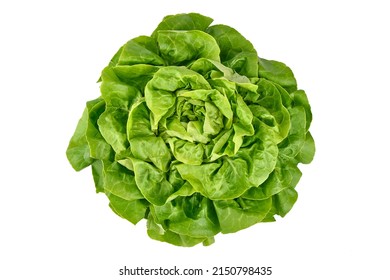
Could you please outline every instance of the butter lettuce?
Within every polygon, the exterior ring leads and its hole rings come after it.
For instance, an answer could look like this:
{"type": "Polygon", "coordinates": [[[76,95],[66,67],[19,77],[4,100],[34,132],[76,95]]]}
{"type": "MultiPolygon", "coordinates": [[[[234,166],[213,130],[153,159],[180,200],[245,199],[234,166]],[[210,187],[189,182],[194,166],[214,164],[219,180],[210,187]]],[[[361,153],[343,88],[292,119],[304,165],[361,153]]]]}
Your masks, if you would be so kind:
{"type": "Polygon", "coordinates": [[[301,176],[298,163],[311,163],[315,152],[314,140],[309,130],[312,119],[310,104],[304,91],[298,88],[292,70],[281,62],[260,58],[253,45],[236,30],[226,25],[210,25],[213,19],[199,14],[191,13],[166,16],[150,36],[140,36],[129,41],[120,48],[102,72],[99,80],[101,95],[96,99],[88,102],[67,149],[66,155],[73,168],[78,171],[91,166],[97,193],[103,192],[108,198],[110,208],[118,215],[134,224],[143,219],[147,219],[147,232],[150,238],[180,246],[211,245],[217,233],[233,233],[258,223],[274,221],[275,215],[284,216],[290,211],[297,199],[296,186],[301,176]]]}

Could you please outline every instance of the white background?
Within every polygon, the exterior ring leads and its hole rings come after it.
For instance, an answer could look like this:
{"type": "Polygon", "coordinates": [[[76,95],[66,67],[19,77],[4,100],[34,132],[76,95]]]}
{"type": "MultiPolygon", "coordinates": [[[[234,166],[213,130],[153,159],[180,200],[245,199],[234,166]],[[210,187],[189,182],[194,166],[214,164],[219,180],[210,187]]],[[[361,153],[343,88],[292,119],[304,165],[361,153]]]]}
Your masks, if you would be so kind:
{"type": "MultiPolygon", "coordinates": [[[[0,5],[0,134],[1,163],[0,174],[0,279],[140,279],[117,275],[122,266],[202,268],[211,270],[213,266],[273,266],[273,275],[263,279],[390,279],[389,205],[390,193],[389,85],[390,79],[389,9],[385,1],[226,1],[167,1],[38,1],[2,1],[0,5]],[[101,70],[120,46],[128,40],[139,35],[149,35],[165,15],[181,12],[199,12],[214,18],[215,22],[229,25],[237,29],[253,43],[261,57],[283,61],[293,69],[300,88],[305,89],[311,102],[314,118],[311,130],[317,144],[317,153],[312,165],[302,166],[303,176],[298,186],[299,199],[290,213],[275,223],[259,224],[236,234],[216,236],[216,244],[208,247],[181,248],[151,240],[147,235],[144,221],[135,226],[111,213],[105,195],[95,194],[90,169],[77,173],[72,170],[65,156],[65,150],[86,102],[100,95],[97,80],[101,70]]],[[[168,279],[233,279],[233,277],[210,276],[206,277],[164,277],[168,279]]],[[[244,276],[239,279],[258,279],[262,277],[244,276]]]]}

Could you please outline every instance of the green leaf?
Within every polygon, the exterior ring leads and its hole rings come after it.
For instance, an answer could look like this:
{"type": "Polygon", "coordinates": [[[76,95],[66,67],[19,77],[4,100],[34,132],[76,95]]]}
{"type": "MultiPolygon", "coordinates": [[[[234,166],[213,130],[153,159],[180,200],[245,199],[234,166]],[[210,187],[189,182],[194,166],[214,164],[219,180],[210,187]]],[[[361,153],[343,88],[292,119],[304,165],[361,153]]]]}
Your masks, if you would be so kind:
{"type": "Polygon", "coordinates": [[[142,136],[144,137],[135,137],[130,140],[130,145],[131,151],[134,157],[141,160],[151,162],[159,169],[164,172],[168,171],[169,166],[171,159],[171,154],[167,146],[161,137],[151,136],[146,136],[148,137],[142,136]]]}
{"type": "Polygon", "coordinates": [[[97,193],[102,192],[104,192],[104,179],[103,164],[102,160],[96,160],[91,164],[93,178],[94,180],[96,191],[97,193]]]}
{"type": "Polygon", "coordinates": [[[112,68],[105,68],[103,71],[102,82],[100,88],[101,93],[104,100],[106,104],[106,106],[111,107],[119,108],[129,110],[132,104],[142,97],[141,93],[138,89],[123,82],[117,77],[112,68]]]}
{"type": "Polygon", "coordinates": [[[77,171],[79,171],[90,165],[94,160],[90,156],[90,152],[87,140],[86,139],[86,134],[88,123],[88,112],[87,107],[84,111],[82,116],[78,123],[75,131],[69,143],[66,151],[66,155],[73,168],[77,171]]]}
{"type": "Polygon", "coordinates": [[[106,194],[110,202],[109,205],[112,210],[119,216],[129,221],[134,224],[136,224],[145,217],[148,207],[148,202],[145,200],[136,200],[128,201],[108,192],[107,194],[106,194]]]}
{"type": "Polygon", "coordinates": [[[202,145],[203,144],[197,144],[178,139],[170,138],[168,140],[172,153],[177,160],[183,163],[191,165],[201,165],[203,161],[204,153],[204,149],[202,145]]]}
{"type": "Polygon", "coordinates": [[[299,153],[303,147],[305,143],[306,137],[306,117],[304,108],[301,106],[300,106],[289,109],[290,117],[291,115],[291,127],[288,135],[284,141],[279,144],[279,156],[285,160],[289,160],[290,161],[294,159],[299,153]]]}
{"type": "Polygon", "coordinates": [[[191,30],[189,31],[158,31],[157,36],[157,40],[160,49],[161,55],[167,63],[169,65],[178,65],[184,63],[188,63],[199,58],[207,58],[213,60],[219,61],[219,46],[213,37],[201,31],[195,30],[191,30]]]}
{"type": "Polygon", "coordinates": [[[258,88],[255,85],[251,84],[250,79],[247,77],[239,74],[232,69],[217,61],[204,58],[200,58],[195,61],[189,65],[190,69],[197,72],[203,76],[207,79],[214,79],[208,81],[211,85],[215,84],[213,80],[217,80],[220,82],[224,83],[224,86],[217,88],[224,91],[224,87],[233,85],[235,90],[235,84],[236,82],[238,85],[245,84],[246,86],[258,88]],[[227,84],[225,84],[229,81],[234,83],[227,84]]]}
{"type": "Polygon", "coordinates": [[[311,107],[308,100],[306,93],[302,90],[297,90],[291,94],[293,99],[294,106],[301,106],[305,109],[306,123],[306,130],[307,132],[309,128],[312,120],[312,116],[311,107]]]}
{"type": "Polygon", "coordinates": [[[132,159],[133,163],[136,184],[147,201],[155,205],[164,205],[170,195],[174,193],[174,189],[172,185],[167,181],[166,175],[167,174],[148,163],[138,159],[132,159]]]}
{"type": "Polygon", "coordinates": [[[236,157],[245,160],[247,167],[247,171],[248,181],[251,186],[258,186],[265,181],[274,169],[277,161],[278,151],[277,145],[273,140],[269,139],[265,139],[264,141],[258,140],[251,146],[240,149],[237,153],[236,157]]]}
{"type": "Polygon", "coordinates": [[[284,63],[272,60],[268,60],[261,58],[258,59],[259,71],[259,77],[272,81],[280,85],[284,88],[289,92],[293,92],[293,91],[297,90],[297,83],[292,71],[289,67],[284,64],[284,63]]]}
{"type": "Polygon", "coordinates": [[[137,88],[143,93],[145,86],[148,82],[148,81],[152,79],[153,75],[161,68],[153,65],[143,64],[136,64],[134,65],[119,65],[112,68],[115,74],[119,77],[120,81],[128,84],[133,86],[137,88]]]}
{"type": "Polygon", "coordinates": [[[107,143],[110,144],[116,153],[120,153],[122,151],[126,150],[129,145],[127,138],[126,127],[129,111],[120,108],[112,107],[108,107],[105,111],[100,117],[98,121],[99,130],[107,143]]]}
{"type": "Polygon", "coordinates": [[[235,200],[220,200],[214,201],[215,209],[217,214],[221,229],[221,233],[233,233],[251,226],[262,221],[267,215],[271,209],[272,205],[272,199],[267,199],[259,201],[249,200],[239,198],[235,200]]]}
{"type": "Polygon", "coordinates": [[[98,192],[101,192],[100,165],[99,160],[95,163],[95,159],[107,160],[113,158],[113,152],[110,146],[102,136],[99,130],[97,122],[100,116],[105,109],[105,102],[101,99],[96,99],[88,102],[82,117],[70,142],[67,151],[67,156],[75,170],[80,170],[94,163],[92,167],[95,183],[98,192]]]}
{"type": "Polygon", "coordinates": [[[151,115],[152,122],[151,123],[153,131],[157,130],[158,124],[163,117],[168,118],[170,110],[174,110],[174,106],[176,101],[176,96],[175,91],[182,88],[201,89],[209,89],[210,87],[206,80],[199,74],[184,67],[169,66],[162,68],[156,73],[151,81],[146,85],[145,92],[145,99],[148,107],[152,114],[151,115]]]}
{"type": "Polygon", "coordinates": [[[165,64],[164,60],[159,56],[159,51],[157,43],[153,38],[146,36],[139,36],[129,41],[124,45],[117,62],[118,65],[148,64],[152,65],[161,66],[165,64]]]}
{"type": "Polygon", "coordinates": [[[190,247],[198,244],[203,242],[205,246],[206,245],[211,245],[214,241],[213,237],[208,238],[200,237],[202,238],[193,237],[186,235],[181,235],[164,228],[163,226],[155,221],[153,215],[149,214],[147,225],[147,232],[150,238],[157,240],[170,243],[177,246],[190,247]]]}
{"type": "Polygon", "coordinates": [[[261,96],[259,100],[254,103],[257,105],[252,105],[250,108],[254,116],[258,117],[264,124],[268,126],[274,135],[275,139],[279,142],[286,138],[292,125],[291,126],[290,115],[288,109],[283,105],[282,96],[281,90],[271,82],[264,79],[260,79],[258,83],[258,90],[261,96]]]}
{"type": "Polygon", "coordinates": [[[245,103],[240,95],[237,95],[236,113],[236,120],[233,125],[234,133],[233,139],[234,145],[234,155],[238,152],[244,140],[244,136],[252,136],[254,133],[254,129],[252,123],[253,115],[249,107],[245,103]]]}
{"type": "Polygon", "coordinates": [[[276,214],[277,214],[282,217],[283,217],[290,211],[297,200],[298,196],[298,194],[295,189],[291,188],[287,188],[274,196],[274,205],[276,209],[276,214]]]}
{"type": "Polygon", "coordinates": [[[181,123],[178,116],[173,116],[167,120],[165,133],[167,134],[166,138],[173,137],[174,137],[191,142],[195,141],[193,140],[199,141],[197,138],[199,133],[202,137],[202,133],[198,132],[197,135],[193,135],[192,133],[188,132],[187,131],[189,129],[187,125],[187,130],[186,129],[181,123]]]}
{"type": "Polygon", "coordinates": [[[214,200],[227,199],[232,199],[237,197],[244,193],[250,186],[248,179],[248,164],[241,158],[230,159],[227,157],[223,157],[216,162],[197,166],[196,165],[180,164],[176,166],[182,178],[188,181],[196,191],[209,198],[214,200]]]}
{"type": "Polygon", "coordinates": [[[294,187],[298,182],[302,174],[296,166],[291,164],[287,165],[283,165],[280,161],[278,161],[273,171],[270,175],[265,182],[258,186],[253,187],[246,192],[242,197],[248,199],[256,200],[260,200],[267,199],[279,193],[287,188],[294,187]]]}
{"type": "Polygon", "coordinates": [[[180,235],[184,235],[197,238],[212,237],[220,231],[218,222],[212,201],[202,196],[198,193],[192,194],[194,195],[183,197],[178,197],[174,200],[161,206],[154,206],[151,210],[155,218],[160,224],[166,221],[165,225],[167,229],[180,235]]]}
{"type": "Polygon", "coordinates": [[[215,38],[221,50],[221,61],[228,66],[233,69],[240,74],[249,77],[258,77],[258,62],[257,53],[252,44],[243,36],[235,29],[225,25],[215,25],[207,28],[207,33],[208,33],[215,38]]]}
{"type": "Polygon", "coordinates": [[[128,120],[126,126],[127,136],[128,140],[137,137],[146,137],[156,135],[151,131],[150,116],[150,112],[147,107],[145,101],[141,100],[134,104],[131,109],[129,113],[128,120]]]}
{"type": "Polygon", "coordinates": [[[153,33],[151,37],[157,37],[158,31],[165,30],[198,30],[205,31],[208,26],[213,22],[213,19],[196,13],[189,13],[187,14],[183,14],[171,15],[164,17],[163,21],[160,23],[153,33]]]}
{"type": "Polygon", "coordinates": [[[90,149],[90,155],[92,158],[104,160],[109,160],[113,158],[113,152],[111,146],[105,141],[98,125],[101,115],[103,115],[106,108],[105,101],[101,99],[98,103],[93,102],[87,102],[88,114],[89,116],[88,121],[88,125],[86,134],[86,138],[90,149]]]}
{"type": "Polygon", "coordinates": [[[302,147],[299,152],[296,158],[297,158],[298,161],[304,163],[304,164],[308,164],[313,160],[315,153],[315,143],[313,138],[310,132],[309,131],[306,135],[305,140],[302,147]]]}
{"type": "Polygon", "coordinates": [[[137,186],[135,179],[134,174],[126,168],[115,162],[113,163],[108,163],[104,164],[104,189],[106,193],[108,192],[118,197],[128,201],[138,200],[144,198],[137,186]]]}

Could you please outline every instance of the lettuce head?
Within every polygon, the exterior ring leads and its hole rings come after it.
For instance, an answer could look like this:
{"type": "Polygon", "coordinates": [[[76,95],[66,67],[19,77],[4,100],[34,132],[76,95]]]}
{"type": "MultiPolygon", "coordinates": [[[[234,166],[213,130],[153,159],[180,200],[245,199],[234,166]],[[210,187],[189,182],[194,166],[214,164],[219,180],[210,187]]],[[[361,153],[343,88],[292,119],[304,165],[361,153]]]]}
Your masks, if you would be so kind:
{"type": "Polygon", "coordinates": [[[236,30],[226,25],[211,25],[213,19],[199,14],[191,13],[166,16],[150,36],[140,36],[130,40],[121,47],[102,71],[100,79],[100,96],[88,102],[67,149],[67,158],[76,172],[91,165],[96,191],[106,194],[111,209],[119,216],[135,224],[143,219],[147,219],[147,233],[151,238],[180,246],[193,246],[199,243],[206,245],[213,244],[215,235],[236,232],[261,222],[274,221],[276,215],[285,216],[297,200],[296,186],[301,176],[298,163],[311,163],[315,150],[314,141],[309,131],[312,115],[308,99],[304,91],[299,89],[291,69],[281,62],[260,58],[253,45],[236,30]]]}

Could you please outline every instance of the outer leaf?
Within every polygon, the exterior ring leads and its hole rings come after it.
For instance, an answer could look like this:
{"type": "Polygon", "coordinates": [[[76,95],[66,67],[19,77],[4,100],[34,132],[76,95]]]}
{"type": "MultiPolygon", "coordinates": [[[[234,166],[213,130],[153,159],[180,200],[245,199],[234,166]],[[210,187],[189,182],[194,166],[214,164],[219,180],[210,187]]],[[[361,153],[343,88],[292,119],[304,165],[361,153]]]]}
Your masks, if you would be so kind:
{"type": "Polygon", "coordinates": [[[128,170],[126,168],[115,162],[110,164],[106,163],[104,166],[104,189],[106,193],[108,192],[118,197],[128,201],[138,200],[144,198],[137,186],[135,180],[134,175],[128,170]]]}
{"type": "Polygon", "coordinates": [[[176,65],[190,62],[199,58],[206,58],[219,61],[219,53],[220,51],[217,43],[213,37],[201,31],[195,30],[189,31],[159,31],[157,34],[157,39],[162,57],[167,61],[168,65],[176,65]]]}
{"type": "Polygon", "coordinates": [[[100,100],[99,102],[91,101],[87,102],[88,114],[88,125],[86,133],[86,137],[90,150],[90,155],[92,158],[106,160],[111,159],[113,156],[111,147],[107,143],[102,136],[99,130],[98,124],[98,120],[105,109],[105,100],[100,100]]]}
{"type": "Polygon", "coordinates": [[[119,78],[123,82],[133,86],[137,88],[142,92],[144,90],[145,86],[149,80],[153,77],[154,73],[158,71],[159,68],[160,67],[146,64],[136,64],[131,66],[125,65],[119,65],[112,68],[114,72],[119,78]]]}
{"type": "Polygon", "coordinates": [[[281,215],[279,216],[283,217],[290,211],[297,200],[298,196],[298,194],[295,189],[291,188],[288,188],[275,195],[274,199],[274,203],[276,210],[276,214],[281,215]]]}
{"type": "Polygon", "coordinates": [[[271,209],[272,205],[272,199],[268,199],[260,201],[247,200],[243,199],[239,199],[235,200],[230,200],[214,201],[216,211],[219,221],[222,233],[232,233],[249,227],[263,220],[271,209]]]}
{"type": "Polygon", "coordinates": [[[141,100],[134,104],[130,110],[126,127],[127,134],[127,138],[130,140],[136,137],[142,137],[155,136],[151,129],[150,118],[150,112],[147,107],[145,101],[141,100]]]}
{"type": "Polygon", "coordinates": [[[261,200],[269,198],[279,193],[287,188],[294,187],[298,182],[302,174],[298,168],[294,165],[283,165],[279,161],[271,174],[264,183],[257,187],[254,187],[248,190],[242,197],[248,199],[257,200],[261,200]]]}
{"type": "Polygon", "coordinates": [[[161,66],[165,64],[164,60],[159,56],[159,50],[156,42],[153,38],[146,36],[140,36],[129,41],[124,45],[119,57],[117,64],[120,65],[148,64],[152,65],[161,66]]]}
{"type": "Polygon", "coordinates": [[[291,116],[291,128],[288,136],[284,141],[279,144],[279,155],[285,160],[292,160],[296,157],[303,147],[306,139],[306,135],[305,133],[306,129],[306,124],[305,119],[306,121],[305,111],[303,107],[299,106],[290,109],[289,111],[291,116]]]}
{"type": "Polygon", "coordinates": [[[130,143],[127,141],[126,128],[126,124],[128,117],[129,111],[120,108],[112,107],[108,107],[104,113],[100,117],[98,121],[99,129],[105,140],[109,143],[116,153],[120,153],[122,151],[126,150],[130,143]]]}
{"type": "Polygon", "coordinates": [[[313,138],[310,132],[309,131],[306,135],[304,143],[301,149],[298,154],[296,159],[300,162],[305,163],[303,164],[308,164],[313,160],[315,152],[315,143],[313,138]]]}
{"type": "Polygon", "coordinates": [[[149,161],[153,163],[157,168],[165,172],[168,171],[169,165],[171,160],[171,156],[170,152],[168,148],[161,137],[151,136],[146,137],[135,137],[130,140],[130,145],[131,151],[134,157],[144,161],[149,161]]]}
{"type": "Polygon", "coordinates": [[[236,198],[246,191],[250,186],[248,179],[247,172],[248,168],[247,164],[244,160],[239,158],[235,159],[229,159],[228,157],[224,157],[214,163],[204,164],[196,166],[185,164],[180,164],[176,166],[182,178],[188,181],[193,187],[197,191],[209,198],[215,200],[236,198]]]}
{"type": "Polygon", "coordinates": [[[297,83],[293,74],[290,68],[285,65],[284,63],[272,60],[267,60],[260,57],[258,61],[259,69],[259,77],[265,78],[278,84],[285,88],[289,92],[294,92],[297,88],[297,83]]]}
{"type": "Polygon", "coordinates": [[[196,13],[191,13],[187,14],[181,14],[166,16],[153,33],[151,37],[156,37],[159,30],[199,30],[204,31],[214,20],[210,18],[196,13]]]}
{"type": "Polygon", "coordinates": [[[220,231],[219,226],[212,202],[198,193],[196,193],[187,197],[178,197],[173,201],[162,206],[155,206],[151,209],[155,217],[161,225],[165,220],[170,222],[166,225],[167,229],[178,234],[199,238],[212,237],[220,231]]]}
{"type": "Polygon", "coordinates": [[[108,192],[107,194],[106,194],[110,202],[109,205],[112,210],[118,215],[134,224],[138,223],[141,220],[145,217],[147,211],[148,203],[144,200],[138,200],[128,201],[112,194],[108,192]]]}
{"type": "Polygon", "coordinates": [[[67,157],[73,168],[77,171],[79,171],[90,165],[94,160],[91,155],[89,144],[87,138],[89,123],[89,111],[97,103],[101,102],[100,98],[93,100],[88,102],[86,107],[81,118],[78,123],[75,131],[69,143],[66,153],[67,157]]]}
{"type": "Polygon", "coordinates": [[[102,160],[96,160],[92,163],[91,168],[92,166],[92,173],[97,193],[102,192],[104,192],[104,179],[103,164],[102,160]]]}
{"type": "Polygon", "coordinates": [[[258,186],[263,183],[274,169],[277,161],[278,151],[276,143],[270,139],[265,139],[264,141],[258,140],[252,146],[243,148],[237,153],[237,157],[246,161],[248,170],[247,172],[248,180],[251,186],[258,186]]]}
{"type": "Polygon", "coordinates": [[[305,92],[302,90],[298,90],[292,93],[292,94],[294,105],[295,106],[301,106],[305,109],[306,123],[306,132],[309,128],[312,120],[312,116],[311,107],[309,103],[308,99],[305,92]]]}
{"type": "Polygon", "coordinates": [[[221,50],[221,61],[229,66],[240,74],[249,77],[258,77],[258,70],[257,53],[252,44],[247,40],[236,30],[228,26],[224,25],[214,25],[207,29],[207,32],[215,38],[221,50]]]}
{"type": "Polygon", "coordinates": [[[198,238],[185,235],[178,234],[171,231],[163,228],[161,224],[156,223],[152,214],[149,214],[147,226],[147,232],[150,237],[157,240],[170,243],[178,246],[191,247],[195,245],[203,242],[204,245],[209,245],[213,243],[214,239],[213,237],[209,238],[198,238]]]}
{"type": "Polygon", "coordinates": [[[135,180],[138,187],[145,198],[151,203],[155,205],[164,205],[171,194],[174,193],[174,188],[167,180],[164,173],[151,165],[151,164],[145,162],[137,159],[132,159],[134,168],[135,180]]]}
{"type": "Polygon", "coordinates": [[[277,142],[281,142],[288,135],[291,125],[290,119],[290,115],[288,110],[283,104],[282,99],[282,95],[278,88],[273,84],[264,79],[260,79],[258,83],[259,88],[259,92],[262,97],[254,103],[260,105],[260,107],[253,105],[250,107],[253,115],[259,118],[265,124],[275,133],[274,136],[277,142]]]}
{"type": "Polygon", "coordinates": [[[102,82],[100,88],[102,96],[105,102],[108,107],[112,107],[119,108],[127,110],[131,107],[131,105],[141,98],[141,92],[136,88],[125,83],[121,81],[112,68],[105,68],[102,73],[102,82]]]}

